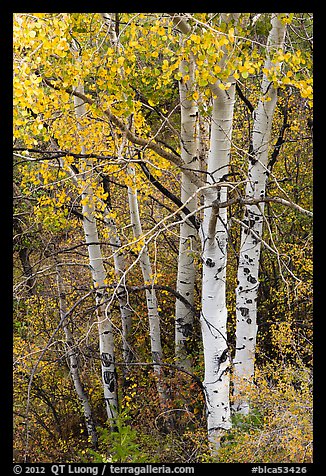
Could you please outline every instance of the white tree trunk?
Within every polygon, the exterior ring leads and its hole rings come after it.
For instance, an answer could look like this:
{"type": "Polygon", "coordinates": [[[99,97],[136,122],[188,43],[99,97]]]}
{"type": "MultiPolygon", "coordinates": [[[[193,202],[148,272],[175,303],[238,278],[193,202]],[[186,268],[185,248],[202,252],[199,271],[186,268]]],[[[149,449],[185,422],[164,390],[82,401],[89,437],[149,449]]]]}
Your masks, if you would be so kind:
{"type": "MultiPolygon", "coordinates": [[[[233,409],[247,415],[249,411],[249,400],[246,396],[246,385],[253,383],[254,371],[254,364],[257,328],[257,299],[259,283],[258,277],[259,269],[261,242],[257,237],[262,238],[264,203],[257,205],[246,205],[243,223],[248,227],[242,227],[238,272],[238,285],[236,291],[236,350],[233,363],[234,367],[234,395],[237,399],[233,409]]],[[[267,168],[268,160],[268,152],[270,143],[273,117],[277,100],[277,91],[264,74],[261,86],[261,98],[254,113],[254,122],[252,136],[252,152],[249,158],[248,175],[246,190],[246,196],[250,198],[260,198],[265,196],[266,184],[269,172],[267,168]]],[[[271,21],[272,26],[267,42],[267,58],[265,64],[267,71],[271,66],[270,55],[277,49],[283,49],[286,26],[277,18],[277,14],[272,14],[271,21]]]]}
{"type": "MultiPolygon", "coordinates": [[[[150,340],[152,359],[153,364],[160,364],[163,360],[163,355],[161,342],[160,325],[160,320],[156,295],[154,288],[145,290],[146,296],[149,324],[150,340]]],[[[137,195],[137,190],[129,186],[128,189],[128,195],[131,221],[134,237],[137,239],[141,237],[142,231],[137,195]]],[[[144,282],[145,284],[154,283],[154,280],[147,246],[144,246],[141,251],[140,260],[139,260],[144,282]]],[[[157,376],[157,388],[161,403],[164,405],[167,399],[162,380],[162,369],[160,365],[154,365],[154,370],[157,376]]],[[[128,172],[134,181],[135,171],[131,166],[128,166],[128,172]]]]}
{"type": "MultiPolygon", "coordinates": [[[[205,375],[203,384],[206,394],[208,437],[212,445],[213,454],[219,447],[221,435],[231,427],[229,394],[230,364],[226,329],[227,321],[226,292],[227,237],[227,208],[218,209],[218,202],[227,200],[227,190],[225,186],[218,189],[210,188],[205,195],[205,205],[211,205],[215,203],[215,206],[205,209],[201,232],[203,269],[201,326],[203,342],[205,366],[205,375]]],[[[235,98],[235,80],[227,91],[217,90],[217,98],[213,100],[213,106],[211,127],[210,148],[208,158],[208,183],[217,183],[228,171],[231,142],[234,104],[235,98]]]]}
{"type": "MultiPolygon", "coordinates": [[[[201,326],[204,352],[205,369],[204,386],[206,397],[208,436],[211,446],[212,454],[216,454],[220,444],[222,434],[231,427],[229,386],[230,376],[230,364],[226,328],[227,322],[226,289],[225,285],[227,256],[227,208],[219,210],[217,202],[227,200],[227,190],[224,186],[218,189],[210,189],[205,195],[205,205],[211,207],[205,209],[201,232],[203,269],[201,326]]],[[[223,91],[218,87],[219,81],[210,87],[214,94],[210,136],[210,148],[207,161],[208,183],[217,183],[228,171],[230,154],[235,93],[235,78],[229,77],[231,86],[227,91],[223,91]]],[[[184,34],[189,34],[191,29],[187,22],[173,13],[173,21],[184,34]]],[[[221,14],[221,19],[227,23],[231,21],[237,22],[239,18],[238,12],[229,14],[221,14]]],[[[223,57],[218,65],[223,69],[225,58],[223,57]]]]}
{"type": "MultiPolygon", "coordinates": [[[[114,427],[118,409],[117,384],[117,379],[114,361],[114,336],[111,322],[107,314],[104,302],[107,297],[105,280],[106,276],[101,250],[99,242],[95,216],[93,193],[92,187],[88,184],[84,189],[82,193],[82,203],[83,225],[85,236],[85,241],[88,249],[89,261],[91,271],[94,285],[97,289],[96,293],[97,315],[98,320],[99,342],[103,387],[107,413],[111,427],[114,427]]],[[[86,109],[82,100],[74,96],[74,103],[77,120],[81,118],[86,113],[86,109]]],[[[82,179],[87,182],[87,169],[82,172],[82,179]]],[[[84,93],[83,87],[81,86],[75,89],[79,92],[84,93]]],[[[81,148],[82,154],[86,154],[86,149],[83,144],[81,148]]],[[[78,128],[82,131],[82,127],[78,123],[78,128]]]]}
{"type": "MultiPolygon", "coordinates": [[[[126,364],[131,362],[133,359],[133,353],[129,342],[129,338],[132,326],[132,311],[129,305],[127,292],[124,284],[126,267],[123,254],[116,249],[121,247],[121,244],[114,219],[108,217],[110,211],[106,209],[106,215],[105,219],[109,232],[109,239],[111,243],[113,243],[112,249],[115,269],[115,274],[119,283],[116,291],[120,309],[122,324],[123,357],[126,364]]],[[[112,45],[116,48],[120,48],[119,40],[116,34],[114,18],[112,13],[100,13],[107,28],[112,45]]],[[[123,371],[125,377],[129,367],[125,367],[123,371]]]]}
{"type": "MultiPolygon", "coordinates": [[[[104,219],[107,225],[109,231],[108,235],[108,239],[112,246],[111,248],[113,256],[115,272],[117,283],[115,290],[119,304],[122,324],[122,337],[123,359],[126,365],[133,361],[133,352],[130,343],[130,337],[132,326],[132,310],[129,304],[128,295],[125,284],[125,275],[126,267],[123,253],[119,250],[121,243],[115,222],[109,215],[109,211],[107,209],[106,214],[104,219]]],[[[123,370],[124,375],[126,376],[128,372],[128,365],[123,370]]]]}
{"type": "MultiPolygon", "coordinates": [[[[182,60],[180,67],[180,71],[183,75],[188,74],[191,78],[186,82],[183,80],[179,81],[179,87],[181,114],[181,156],[185,164],[191,169],[199,169],[199,137],[198,106],[192,98],[194,81],[195,65],[194,59],[192,58],[188,61],[182,60]]],[[[195,267],[194,264],[194,256],[192,251],[195,247],[195,242],[197,235],[197,230],[186,220],[180,226],[179,256],[178,260],[177,283],[177,290],[192,306],[194,302],[195,267]]],[[[183,302],[177,299],[176,301],[175,320],[175,352],[177,365],[186,370],[190,371],[192,366],[192,361],[187,344],[188,338],[192,335],[194,315],[192,311],[187,308],[183,302]]],[[[181,200],[184,204],[191,196],[195,194],[197,188],[186,175],[182,173],[181,184],[181,200]]],[[[192,213],[196,208],[196,198],[194,198],[187,203],[187,207],[192,213]]]]}
{"type": "Polygon", "coordinates": [[[66,300],[65,296],[66,296],[59,263],[58,262],[56,267],[57,277],[57,286],[59,299],[60,319],[62,323],[62,328],[65,334],[66,340],[68,365],[76,393],[81,402],[83,409],[87,431],[92,443],[95,448],[97,447],[97,435],[93,415],[88,398],[81,381],[79,373],[78,365],[77,350],[74,345],[73,336],[69,328],[67,320],[65,318],[67,311],[66,300]]]}

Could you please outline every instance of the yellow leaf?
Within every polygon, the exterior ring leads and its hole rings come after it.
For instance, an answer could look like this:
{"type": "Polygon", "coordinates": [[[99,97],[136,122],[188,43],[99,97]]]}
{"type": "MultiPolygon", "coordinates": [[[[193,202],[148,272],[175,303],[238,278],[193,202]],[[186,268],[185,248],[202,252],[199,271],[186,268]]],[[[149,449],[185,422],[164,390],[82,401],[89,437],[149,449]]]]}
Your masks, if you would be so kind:
{"type": "Polygon", "coordinates": [[[199,99],[199,95],[197,91],[195,91],[192,96],[195,101],[197,101],[199,99]]]}
{"type": "Polygon", "coordinates": [[[193,33],[190,37],[193,42],[197,44],[199,44],[201,40],[200,37],[200,36],[194,34],[193,33]]]}

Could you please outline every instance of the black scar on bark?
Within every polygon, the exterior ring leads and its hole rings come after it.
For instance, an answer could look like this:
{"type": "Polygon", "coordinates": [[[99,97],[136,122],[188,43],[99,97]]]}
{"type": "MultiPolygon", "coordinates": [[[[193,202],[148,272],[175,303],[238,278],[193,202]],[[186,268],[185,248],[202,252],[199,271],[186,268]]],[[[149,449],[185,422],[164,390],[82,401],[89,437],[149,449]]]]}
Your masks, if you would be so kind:
{"type": "Polygon", "coordinates": [[[222,363],[226,361],[227,359],[228,353],[228,349],[225,349],[222,353],[219,359],[219,363],[222,363]]]}
{"type": "Polygon", "coordinates": [[[215,279],[218,280],[218,276],[217,275],[221,272],[223,268],[221,267],[219,268],[218,268],[217,272],[214,276],[215,279]]]}
{"type": "Polygon", "coordinates": [[[249,223],[250,228],[254,227],[255,223],[255,219],[251,219],[250,218],[249,223]]]}
{"type": "Polygon", "coordinates": [[[207,258],[206,262],[205,263],[207,266],[211,268],[215,266],[215,262],[214,261],[213,262],[211,258],[207,258]]]}
{"type": "Polygon", "coordinates": [[[105,371],[103,374],[103,377],[104,381],[109,387],[110,392],[113,392],[115,389],[115,377],[114,372],[105,371]]]}
{"type": "Polygon", "coordinates": [[[248,304],[252,303],[252,299],[246,299],[246,303],[248,304]]]}
{"type": "Polygon", "coordinates": [[[249,274],[250,272],[251,271],[247,268],[244,268],[243,272],[244,270],[244,274],[249,274]]]}
{"type": "Polygon", "coordinates": [[[249,283],[250,282],[251,284],[255,284],[257,281],[257,279],[251,275],[249,275],[247,279],[249,283]]]}
{"type": "Polygon", "coordinates": [[[245,307],[240,307],[239,310],[242,316],[245,317],[249,315],[249,309],[245,307]]]}
{"type": "Polygon", "coordinates": [[[112,363],[113,361],[112,356],[108,353],[102,353],[101,356],[102,365],[105,367],[109,367],[112,363]]]}
{"type": "Polygon", "coordinates": [[[246,320],[247,324],[251,324],[252,322],[253,321],[249,318],[246,320]]]}

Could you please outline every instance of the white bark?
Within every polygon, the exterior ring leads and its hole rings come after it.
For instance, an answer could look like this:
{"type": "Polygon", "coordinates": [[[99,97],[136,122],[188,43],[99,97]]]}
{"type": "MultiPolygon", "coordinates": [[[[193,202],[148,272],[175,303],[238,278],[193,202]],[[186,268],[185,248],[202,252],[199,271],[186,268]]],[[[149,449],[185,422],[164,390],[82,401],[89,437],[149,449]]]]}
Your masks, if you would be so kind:
{"type": "MultiPolygon", "coordinates": [[[[114,427],[118,409],[117,386],[117,379],[114,361],[114,336],[111,322],[107,314],[104,302],[107,296],[105,291],[106,287],[105,283],[106,275],[100,245],[98,244],[89,244],[99,242],[95,216],[93,193],[91,186],[87,184],[82,193],[82,203],[83,225],[85,236],[85,241],[88,247],[89,262],[94,285],[97,289],[96,294],[97,313],[99,337],[99,345],[101,362],[102,378],[107,414],[111,426],[114,427]]],[[[86,112],[85,106],[82,100],[74,95],[74,103],[77,120],[84,116],[86,112]]],[[[87,170],[83,170],[82,177],[87,182],[87,170]]],[[[83,144],[81,148],[82,154],[86,154],[86,149],[83,144]]],[[[77,91],[84,93],[82,86],[78,86],[77,91]]],[[[82,131],[82,127],[78,123],[78,128],[82,131]]]]}
{"type": "MultiPolygon", "coordinates": [[[[191,78],[187,81],[181,80],[179,83],[180,105],[181,111],[181,156],[185,164],[191,169],[199,169],[199,135],[198,108],[196,103],[192,98],[194,81],[195,65],[194,59],[191,57],[189,61],[182,60],[180,67],[180,71],[183,75],[188,74],[191,78]]],[[[197,231],[188,221],[184,221],[180,227],[179,256],[178,260],[177,283],[176,287],[178,292],[193,305],[194,301],[195,268],[192,250],[194,250],[197,231]]],[[[187,344],[187,339],[192,335],[194,315],[192,311],[187,308],[183,302],[177,299],[176,301],[175,320],[175,352],[177,365],[186,370],[190,371],[192,366],[192,361],[187,344]]],[[[197,187],[190,181],[189,177],[182,173],[181,184],[181,200],[184,204],[189,198],[195,194],[197,187]]],[[[196,198],[188,202],[187,207],[191,213],[196,209],[196,198]]]]}
{"type": "MultiPolygon", "coordinates": [[[[149,324],[150,337],[152,360],[154,364],[162,362],[163,358],[160,331],[160,321],[157,300],[154,288],[145,290],[146,296],[149,324]]],[[[129,186],[128,189],[128,196],[131,221],[134,236],[137,240],[142,234],[142,230],[139,211],[137,195],[137,189],[129,186]]],[[[153,282],[153,278],[151,265],[147,247],[146,246],[141,250],[140,263],[144,283],[148,283],[153,282]]],[[[107,26],[112,44],[119,49],[119,40],[116,35],[113,25],[112,13],[102,13],[102,16],[107,26]]],[[[159,396],[162,405],[164,406],[166,402],[166,396],[162,380],[162,370],[160,365],[153,365],[157,378],[156,383],[159,396]]],[[[136,171],[129,165],[128,172],[133,179],[136,171]]],[[[128,137],[129,128],[124,131],[128,137]]]]}
{"type": "MultiPolygon", "coordinates": [[[[227,336],[226,276],[228,231],[227,226],[227,208],[218,208],[218,203],[227,200],[227,187],[216,187],[208,190],[205,194],[205,204],[212,207],[205,209],[201,233],[203,269],[201,326],[204,352],[205,370],[205,375],[203,384],[206,395],[208,437],[213,455],[217,455],[221,438],[227,429],[231,429],[230,394],[230,361],[227,336]]],[[[210,135],[210,146],[207,163],[207,183],[218,183],[229,170],[230,155],[235,97],[235,78],[230,77],[231,88],[223,92],[219,87],[219,80],[211,87],[213,94],[213,104],[210,135]]],[[[223,20],[227,22],[231,20],[237,21],[240,14],[222,14],[223,20]]],[[[223,68],[225,60],[223,56],[219,64],[223,68]]]]}
{"type": "Polygon", "coordinates": [[[119,42],[118,38],[116,34],[115,28],[115,24],[112,13],[101,13],[101,15],[106,26],[107,26],[110,38],[111,41],[114,46],[119,46],[119,42]]]}
{"type": "MultiPolygon", "coordinates": [[[[220,187],[220,189],[209,189],[205,195],[205,205],[215,205],[205,209],[201,232],[203,269],[201,326],[203,342],[205,366],[205,375],[203,384],[206,394],[208,437],[211,444],[213,453],[219,448],[221,435],[231,427],[229,395],[230,363],[228,348],[226,327],[227,323],[226,290],[227,236],[227,208],[218,209],[218,202],[227,200],[227,187],[220,187]]],[[[231,142],[234,104],[235,98],[235,80],[226,92],[217,88],[217,98],[213,100],[213,106],[211,127],[210,148],[208,158],[208,183],[217,183],[228,171],[231,142]]]]}
{"type": "MultiPolygon", "coordinates": [[[[149,324],[150,337],[152,360],[154,364],[162,362],[163,358],[160,330],[160,321],[157,300],[154,288],[145,290],[146,296],[149,324]]],[[[128,186],[128,196],[131,222],[134,236],[137,240],[142,234],[142,230],[139,211],[137,193],[137,188],[128,186]]],[[[148,283],[153,282],[153,278],[151,265],[147,247],[146,246],[141,250],[140,265],[143,277],[144,283],[148,283]]],[[[157,376],[156,384],[160,400],[163,405],[166,401],[166,397],[162,381],[162,370],[160,365],[154,365],[154,370],[157,376]]],[[[112,44],[119,48],[119,42],[113,27],[112,13],[106,13],[101,15],[105,21],[108,28],[112,44]]],[[[132,166],[128,166],[128,172],[134,181],[135,172],[132,166]]],[[[128,131],[125,131],[126,135],[128,131]]]]}
{"type": "MultiPolygon", "coordinates": [[[[153,289],[146,289],[146,297],[148,313],[150,334],[151,350],[153,363],[161,363],[163,355],[162,351],[160,331],[160,321],[157,300],[155,290],[153,289]]],[[[142,230],[139,211],[137,195],[137,190],[130,187],[128,187],[128,195],[131,221],[134,237],[137,239],[142,236],[142,230]]],[[[144,282],[147,284],[153,283],[153,276],[148,249],[145,245],[141,252],[140,260],[139,260],[144,282]]],[[[132,178],[134,178],[135,170],[129,166],[128,168],[128,172],[132,178]]],[[[155,365],[154,369],[158,376],[161,374],[161,367],[155,365]]]]}
{"type": "MultiPolygon", "coordinates": [[[[109,230],[108,237],[109,242],[114,246],[111,247],[113,255],[115,272],[118,285],[115,290],[119,304],[122,324],[122,336],[123,358],[124,362],[127,364],[133,361],[133,352],[130,343],[130,335],[132,327],[132,310],[129,304],[128,294],[125,285],[125,274],[126,268],[123,253],[118,249],[121,247],[121,243],[115,222],[112,218],[108,216],[109,212],[106,212],[105,221],[109,230]]],[[[125,377],[129,369],[127,365],[123,370],[125,377]]]]}
{"type": "Polygon", "coordinates": [[[73,336],[69,328],[67,320],[65,318],[67,312],[66,299],[66,295],[60,269],[60,265],[57,263],[56,269],[57,275],[57,286],[59,299],[60,319],[66,340],[68,365],[76,393],[82,405],[84,414],[87,431],[90,438],[91,438],[92,444],[96,449],[97,446],[97,435],[92,412],[88,398],[80,378],[78,366],[77,350],[74,345],[73,336]]]}
{"type": "MultiPolygon", "coordinates": [[[[109,241],[115,245],[112,248],[114,261],[115,273],[119,284],[116,290],[120,309],[122,324],[123,357],[126,364],[131,362],[133,359],[133,353],[129,342],[129,338],[132,326],[132,311],[129,305],[127,292],[125,287],[123,284],[125,277],[125,271],[126,269],[123,254],[116,250],[121,247],[121,244],[115,222],[112,218],[108,218],[109,210],[107,210],[105,219],[109,232],[109,241]]],[[[107,28],[112,45],[116,48],[120,48],[119,40],[116,34],[114,21],[112,13],[100,13],[103,19],[107,28]]],[[[123,371],[125,377],[129,367],[125,367],[123,371]]]]}
{"type": "MultiPolygon", "coordinates": [[[[221,187],[217,189],[209,189],[205,194],[205,205],[211,207],[205,209],[201,232],[203,269],[201,326],[204,352],[205,369],[204,386],[206,397],[208,437],[211,444],[212,455],[217,453],[223,433],[231,427],[230,410],[229,379],[230,363],[226,330],[227,320],[226,293],[225,281],[226,277],[227,251],[227,209],[218,209],[218,202],[227,200],[227,187],[221,187]]],[[[207,161],[208,183],[217,183],[228,171],[231,143],[233,116],[235,97],[235,78],[229,77],[231,87],[226,91],[222,91],[219,87],[219,81],[210,87],[214,95],[210,137],[210,148],[207,161]]],[[[174,14],[174,21],[183,33],[189,33],[189,25],[181,17],[174,14]]],[[[238,13],[221,15],[222,20],[226,22],[232,21],[237,22],[239,17],[238,13]]],[[[219,65],[223,69],[226,58],[222,57],[219,65]]]]}
{"type": "MultiPolygon", "coordinates": [[[[254,371],[254,364],[257,328],[257,299],[259,283],[258,279],[261,243],[257,236],[262,238],[264,203],[257,205],[245,205],[245,211],[244,224],[250,227],[242,227],[238,273],[238,285],[236,291],[236,351],[234,359],[234,394],[236,398],[235,410],[245,414],[249,413],[249,400],[246,394],[246,385],[253,383],[254,371]]],[[[251,199],[264,198],[268,173],[267,167],[268,161],[268,152],[270,143],[273,117],[277,100],[277,91],[264,74],[261,86],[261,98],[254,113],[254,122],[252,136],[252,153],[249,158],[248,175],[248,180],[246,188],[246,196],[251,199]]],[[[272,27],[270,31],[267,43],[267,57],[264,68],[268,69],[272,66],[270,56],[275,49],[283,49],[285,34],[285,25],[277,18],[277,14],[272,14],[271,21],[272,27]]]]}

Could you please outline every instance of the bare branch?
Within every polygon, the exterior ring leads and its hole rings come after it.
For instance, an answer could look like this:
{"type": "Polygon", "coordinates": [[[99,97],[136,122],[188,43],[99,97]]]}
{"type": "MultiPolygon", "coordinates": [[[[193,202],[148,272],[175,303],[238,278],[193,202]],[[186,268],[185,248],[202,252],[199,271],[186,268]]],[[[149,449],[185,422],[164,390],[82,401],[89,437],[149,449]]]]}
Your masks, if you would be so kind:
{"type": "Polygon", "coordinates": [[[308,216],[313,217],[313,212],[309,211],[298,205],[293,202],[284,199],[279,197],[275,197],[253,198],[247,198],[237,197],[221,203],[219,205],[220,208],[228,207],[236,203],[239,203],[245,205],[256,205],[262,202],[271,202],[278,203],[293,209],[308,216]]]}

